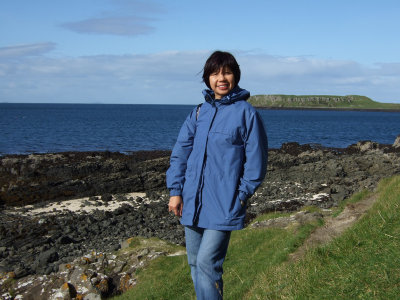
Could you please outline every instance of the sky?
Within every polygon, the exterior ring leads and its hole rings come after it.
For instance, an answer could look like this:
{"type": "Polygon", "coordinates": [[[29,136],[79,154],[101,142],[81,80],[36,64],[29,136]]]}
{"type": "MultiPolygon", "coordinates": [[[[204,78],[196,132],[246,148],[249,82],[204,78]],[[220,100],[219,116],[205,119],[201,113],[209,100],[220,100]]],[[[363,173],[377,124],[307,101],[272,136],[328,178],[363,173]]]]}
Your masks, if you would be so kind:
{"type": "Polygon", "coordinates": [[[396,0],[273,0],[212,0],[150,0],[146,1],[128,0],[71,0],[65,1],[43,0],[0,0],[0,102],[21,103],[105,103],[138,104],[196,104],[203,101],[201,90],[206,88],[201,79],[202,69],[207,58],[215,50],[229,51],[236,57],[242,72],[240,86],[253,94],[328,95],[365,95],[376,101],[400,103],[400,2],[396,0]]]}

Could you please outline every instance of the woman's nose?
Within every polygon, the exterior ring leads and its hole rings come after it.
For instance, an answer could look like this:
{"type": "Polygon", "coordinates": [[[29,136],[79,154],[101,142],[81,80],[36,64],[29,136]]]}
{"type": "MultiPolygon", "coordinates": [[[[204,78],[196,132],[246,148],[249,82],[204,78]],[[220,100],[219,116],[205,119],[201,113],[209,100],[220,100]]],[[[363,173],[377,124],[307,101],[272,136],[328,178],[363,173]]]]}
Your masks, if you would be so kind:
{"type": "Polygon", "coordinates": [[[217,75],[217,79],[220,80],[224,80],[225,78],[225,76],[223,72],[219,72],[217,75]]]}

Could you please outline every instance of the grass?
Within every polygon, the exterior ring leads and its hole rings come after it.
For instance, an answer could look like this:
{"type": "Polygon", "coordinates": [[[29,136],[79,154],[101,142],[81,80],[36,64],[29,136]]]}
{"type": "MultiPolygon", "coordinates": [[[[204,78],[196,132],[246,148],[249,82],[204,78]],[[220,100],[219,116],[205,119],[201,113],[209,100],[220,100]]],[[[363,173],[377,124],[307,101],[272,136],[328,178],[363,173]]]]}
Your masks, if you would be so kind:
{"type": "Polygon", "coordinates": [[[172,244],[157,238],[132,237],[127,240],[128,243],[129,241],[129,247],[124,250],[124,249],[120,250],[120,252],[132,252],[132,250],[140,251],[141,250],[151,248],[157,251],[162,251],[168,253],[173,253],[179,251],[184,250],[184,248],[180,246],[172,244]]]}
{"type": "Polygon", "coordinates": [[[7,291],[11,297],[15,297],[15,293],[14,286],[16,282],[17,281],[13,278],[7,278],[3,283],[1,287],[3,291],[7,291]]]}
{"type": "MultiPolygon", "coordinates": [[[[315,222],[298,228],[294,227],[287,229],[246,229],[239,231],[233,231],[227,256],[224,265],[224,295],[225,299],[242,299],[249,289],[251,288],[254,281],[266,268],[279,265],[286,260],[289,254],[297,248],[319,223],[315,222]]],[[[138,278],[138,285],[123,295],[115,298],[116,299],[195,299],[195,295],[186,256],[177,256],[175,257],[162,257],[152,262],[145,270],[141,270],[136,274],[138,278]]],[[[272,217],[279,217],[275,212],[272,217]]]]}
{"type": "Polygon", "coordinates": [[[327,95],[257,95],[250,97],[249,102],[253,105],[257,107],[287,108],[313,108],[336,109],[371,109],[386,110],[384,109],[393,110],[400,110],[400,104],[390,103],[383,103],[374,101],[368,97],[356,95],[341,96],[327,95]]]}
{"type": "Polygon", "coordinates": [[[138,282],[137,286],[124,294],[113,298],[121,300],[130,299],[192,299],[194,294],[194,289],[191,281],[189,268],[187,264],[186,256],[173,256],[171,257],[161,257],[151,263],[145,270],[141,270],[137,272],[138,282]]]}
{"type": "Polygon", "coordinates": [[[338,206],[333,210],[332,215],[334,217],[338,216],[344,209],[346,206],[346,205],[358,202],[359,201],[366,198],[371,195],[371,192],[365,189],[355,194],[349,199],[348,199],[345,201],[340,202],[338,206]]]}
{"type": "Polygon", "coordinates": [[[230,246],[224,266],[225,272],[224,276],[225,288],[224,295],[226,299],[243,299],[258,277],[265,272],[265,270],[279,265],[286,261],[289,253],[293,252],[300,245],[318,224],[314,223],[297,228],[293,227],[288,229],[270,228],[272,229],[249,229],[233,232],[230,246]]]}
{"type": "Polygon", "coordinates": [[[303,260],[297,263],[286,263],[274,268],[268,269],[261,275],[248,293],[249,299],[399,299],[400,291],[400,191],[400,175],[383,181],[378,190],[379,198],[372,208],[362,219],[338,238],[326,246],[319,247],[309,252],[303,260]]]}
{"type": "MultiPolygon", "coordinates": [[[[322,224],[316,221],[299,227],[259,229],[248,228],[233,232],[224,268],[224,299],[400,299],[400,176],[382,180],[377,191],[378,200],[365,216],[352,227],[330,243],[309,251],[300,262],[288,262],[288,255],[296,250],[316,227],[322,224]]],[[[163,257],[153,261],[146,269],[138,272],[138,285],[117,299],[195,299],[195,298],[185,255],[174,257],[163,257]]],[[[366,190],[351,197],[350,203],[361,200],[370,195],[366,190]]],[[[258,220],[279,217],[278,213],[264,215],[258,220]]]]}

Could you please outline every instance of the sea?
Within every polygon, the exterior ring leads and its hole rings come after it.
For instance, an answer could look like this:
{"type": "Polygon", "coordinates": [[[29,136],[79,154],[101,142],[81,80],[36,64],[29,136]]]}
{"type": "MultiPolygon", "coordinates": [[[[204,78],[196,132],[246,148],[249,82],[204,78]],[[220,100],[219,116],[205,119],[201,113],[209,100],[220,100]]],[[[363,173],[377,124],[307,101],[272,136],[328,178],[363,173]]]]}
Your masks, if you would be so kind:
{"type": "MultiPolygon", "coordinates": [[[[72,151],[108,151],[126,153],[142,150],[172,150],[181,126],[186,117],[195,106],[189,105],[105,104],[22,104],[0,103],[0,155],[15,154],[50,153],[72,151]]],[[[269,148],[280,148],[283,143],[292,142],[297,142],[301,144],[316,144],[328,147],[343,148],[363,140],[370,140],[385,144],[392,144],[400,132],[400,112],[344,111],[302,110],[276,110],[258,109],[266,128],[269,140],[269,148]]]]}

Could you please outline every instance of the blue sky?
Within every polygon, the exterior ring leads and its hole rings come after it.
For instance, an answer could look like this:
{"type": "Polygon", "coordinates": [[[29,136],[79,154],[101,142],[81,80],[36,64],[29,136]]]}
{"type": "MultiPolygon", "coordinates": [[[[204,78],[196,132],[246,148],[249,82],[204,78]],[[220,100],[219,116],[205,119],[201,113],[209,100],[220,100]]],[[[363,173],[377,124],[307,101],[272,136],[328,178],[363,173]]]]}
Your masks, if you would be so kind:
{"type": "Polygon", "coordinates": [[[318,94],[343,95],[356,94],[368,96],[377,101],[400,103],[400,41],[398,37],[400,28],[400,1],[327,0],[237,1],[151,0],[147,1],[125,0],[73,0],[65,1],[43,0],[1,0],[0,5],[0,102],[87,103],[136,103],[195,104],[202,101],[201,91],[204,87],[200,73],[206,59],[214,49],[230,51],[236,56],[242,71],[240,86],[249,90],[253,94],[318,94]]]}

